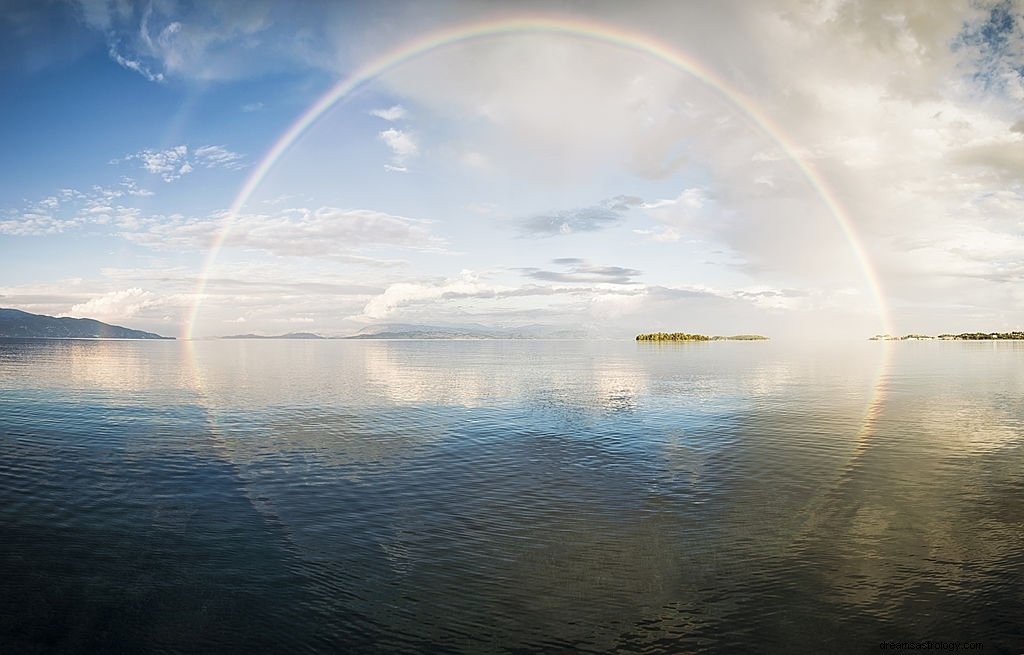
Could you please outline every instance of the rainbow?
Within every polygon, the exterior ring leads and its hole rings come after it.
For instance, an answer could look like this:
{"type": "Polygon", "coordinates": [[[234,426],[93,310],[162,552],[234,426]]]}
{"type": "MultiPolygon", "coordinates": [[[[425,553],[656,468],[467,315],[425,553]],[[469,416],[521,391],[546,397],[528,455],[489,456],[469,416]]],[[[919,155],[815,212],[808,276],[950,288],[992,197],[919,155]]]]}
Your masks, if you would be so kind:
{"type": "Polygon", "coordinates": [[[797,148],[779,127],[754,105],[752,100],[707,67],[673,46],[642,32],[578,17],[531,16],[527,17],[505,17],[461,24],[427,33],[387,52],[362,66],[338,82],[318,99],[285,130],[267,151],[240,188],[225,216],[221,228],[211,244],[195,291],[193,305],[182,328],[183,338],[191,338],[211,270],[240,211],[279,159],[325,112],[365,83],[410,60],[441,48],[482,38],[529,33],[565,35],[607,44],[649,56],[701,80],[738,108],[788,155],[830,211],[857,259],[874,296],[885,333],[892,333],[891,323],[880,281],[860,239],[832,190],[810,162],[800,156],[797,148]]]}

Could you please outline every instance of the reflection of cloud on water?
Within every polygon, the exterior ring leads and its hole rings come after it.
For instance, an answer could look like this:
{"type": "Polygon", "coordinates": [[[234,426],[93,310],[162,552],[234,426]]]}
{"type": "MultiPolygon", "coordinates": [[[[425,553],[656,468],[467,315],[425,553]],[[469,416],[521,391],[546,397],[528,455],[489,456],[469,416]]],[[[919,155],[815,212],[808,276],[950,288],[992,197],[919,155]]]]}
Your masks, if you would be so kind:
{"type": "Polygon", "coordinates": [[[555,342],[415,342],[363,341],[365,372],[368,390],[392,402],[409,404],[458,406],[475,408],[516,403],[525,399],[538,404],[552,404],[585,410],[617,411],[637,408],[648,387],[648,374],[633,363],[605,361],[600,353],[588,351],[585,344],[567,344],[555,342]],[[564,350],[571,350],[574,356],[565,358],[564,350]],[[556,350],[560,357],[552,356],[556,350]]]}
{"type": "Polygon", "coordinates": [[[744,391],[751,396],[766,396],[778,393],[794,381],[797,375],[794,363],[790,361],[773,360],[771,361],[763,362],[754,367],[750,371],[742,380],[744,391]]]}
{"type": "Polygon", "coordinates": [[[180,356],[178,343],[170,341],[63,340],[22,341],[3,353],[5,374],[12,377],[11,382],[27,388],[72,390],[86,392],[117,392],[117,402],[122,403],[133,394],[140,394],[190,388],[186,372],[176,365],[180,356]]]}
{"type": "MultiPolygon", "coordinates": [[[[437,348],[447,350],[442,358],[437,351],[430,348],[432,342],[365,341],[360,344],[363,348],[365,371],[368,390],[393,402],[409,404],[459,405],[469,407],[478,407],[486,404],[488,400],[500,395],[501,375],[494,366],[487,367],[468,356],[462,344],[446,342],[436,344],[437,348]]],[[[491,350],[490,344],[473,344],[491,350]]],[[[503,389],[507,394],[515,389],[503,389]]]]}
{"type": "Polygon", "coordinates": [[[936,445],[945,451],[944,455],[967,456],[990,452],[1022,442],[1024,436],[1019,417],[1014,417],[1006,407],[971,405],[966,406],[938,400],[920,405],[916,413],[921,422],[929,427],[927,432],[935,438],[936,445]]]}
{"type": "Polygon", "coordinates": [[[805,557],[829,556],[835,563],[818,574],[841,604],[864,608],[890,608],[894,612],[934,602],[934,596],[970,596],[978,601],[964,608],[974,621],[989,608],[1014,599],[1002,583],[1009,562],[1019,556],[1024,513],[1020,501],[1020,485],[1009,482],[1024,468],[1024,436],[1020,403],[1005,402],[1007,398],[1021,398],[1021,381],[1007,372],[1019,363],[1018,351],[1007,348],[997,352],[952,344],[937,344],[943,349],[901,348],[888,375],[891,392],[875,418],[871,446],[861,454],[858,466],[820,509],[813,533],[805,535],[798,553],[805,557]]]}
{"type": "Polygon", "coordinates": [[[610,367],[598,366],[593,371],[593,378],[594,396],[598,406],[608,410],[636,410],[639,406],[641,397],[647,392],[648,384],[648,377],[645,372],[627,367],[621,363],[619,367],[610,367]]]}

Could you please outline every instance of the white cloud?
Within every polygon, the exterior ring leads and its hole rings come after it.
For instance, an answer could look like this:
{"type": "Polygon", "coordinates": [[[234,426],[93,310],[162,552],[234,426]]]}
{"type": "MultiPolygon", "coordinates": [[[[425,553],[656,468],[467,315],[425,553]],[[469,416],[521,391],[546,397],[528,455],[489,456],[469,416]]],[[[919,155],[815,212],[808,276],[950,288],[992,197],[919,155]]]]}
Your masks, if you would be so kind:
{"type": "MultiPolygon", "coordinates": [[[[363,277],[343,272],[330,260],[261,257],[255,259],[219,258],[204,275],[206,302],[202,304],[197,335],[220,335],[242,331],[278,335],[289,318],[298,317],[311,330],[323,334],[348,334],[356,330],[346,322],[346,317],[359,311],[369,297],[383,291],[381,286],[362,282],[363,277]]],[[[155,331],[162,334],[173,334],[196,301],[195,293],[201,272],[190,266],[155,266],[148,268],[104,268],[101,281],[88,281],[77,287],[68,283],[57,289],[66,295],[75,289],[74,300],[52,299],[65,303],[58,311],[64,311],[72,304],[80,304],[114,290],[139,287],[153,294],[155,303],[139,311],[127,325],[155,331]]],[[[5,289],[0,286],[0,293],[27,299],[28,294],[54,293],[43,289],[5,289]]]]}
{"type": "MultiPolygon", "coordinates": [[[[867,290],[864,272],[838,220],[844,220],[861,239],[888,292],[898,299],[942,298],[931,285],[955,270],[1009,281],[1019,274],[1011,255],[991,244],[1016,244],[1020,225],[978,210],[982,199],[1003,191],[1020,192],[1024,177],[1020,133],[1011,130],[1021,119],[1017,96],[1022,90],[1019,75],[1006,74],[1024,65],[1019,18],[999,17],[1011,4],[903,2],[880,13],[874,3],[851,0],[833,3],[782,2],[742,8],[678,3],[605,15],[599,6],[584,11],[599,20],[609,20],[665,39],[727,79],[783,138],[782,145],[700,80],[661,62],[609,46],[551,35],[481,40],[434,52],[392,72],[383,78],[391,93],[465,126],[499,175],[566,187],[623,168],[652,179],[674,172],[700,181],[700,194],[649,202],[643,210],[656,225],[640,226],[652,241],[698,240],[726,253],[739,271],[765,280],[823,277],[829,285],[867,290]],[[830,188],[838,218],[790,155],[795,152],[830,188]],[[928,243],[909,252],[901,245],[910,238],[928,243]]],[[[1005,291],[973,280],[974,289],[947,285],[942,289],[968,302],[1005,303],[1005,291]]]]}
{"type": "Polygon", "coordinates": [[[230,170],[244,169],[243,156],[220,145],[206,145],[190,150],[187,145],[179,145],[162,150],[147,149],[124,156],[121,160],[114,160],[113,164],[122,161],[139,161],[147,172],[160,176],[166,182],[172,182],[192,172],[198,167],[210,169],[219,168],[230,170]]]}
{"type": "Polygon", "coordinates": [[[146,308],[157,304],[157,299],[153,293],[137,287],[109,292],[73,306],[68,314],[73,317],[94,318],[107,322],[130,318],[146,308]]]}
{"type": "Polygon", "coordinates": [[[43,236],[60,234],[91,225],[114,224],[123,227],[135,222],[138,213],[137,209],[124,206],[120,201],[126,197],[145,197],[153,195],[150,191],[138,187],[133,179],[124,176],[116,187],[94,186],[88,191],[67,188],[61,189],[57,195],[47,196],[40,200],[27,203],[22,209],[7,209],[4,213],[8,217],[0,219],[0,234],[15,236],[43,236]]]}
{"type": "Polygon", "coordinates": [[[639,205],[641,209],[656,209],[680,205],[686,208],[694,210],[702,209],[708,202],[709,198],[706,190],[699,188],[687,188],[677,198],[667,199],[662,199],[646,202],[639,205]]]}
{"type": "Polygon", "coordinates": [[[135,180],[127,176],[123,176],[119,185],[121,187],[120,191],[126,195],[140,197],[147,197],[155,195],[152,191],[138,187],[138,186],[135,180]]]}
{"type": "Polygon", "coordinates": [[[371,299],[363,308],[362,315],[356,318],[371,320],[382,320],[390,317],[402,308],[410,305],[434,302],[453,297],[471,297],[475,296],[492,297],[498,292],[509,291],[511,287],[495,286],[482,280],[478,274],[470,270],[464,270],[457,276],[435,284],[403,282],[390,285],[383,293],[371,299]]]}
{"type": "Polygon", "coordinates": [[[410,159],[416,157],[419,153],[419,149],[412,135],[406,132],[392,128],[388,128],[390,129],[379,132],[378,137],[392,150],[392,160],[395,166],[401,166],[410,159]]]}
{"type": "Polygon", "coordinates": [[[29,211],[21,214],[16,218],[0,219],[0,233],[12,236],[39,236],[59,234],[80,225],[81,221],[73,219],[63,219],[44,213],[29,211]]]}
{"type": "Polygon", "coordinates": [[[448,278],[395,282],[365,303],[362,312],[350,318],[361,323],[388,321],[435,323],[473,319],[493,324],[514,316],[553,319],[596,334],[623,335],[646,329],[687,329],[716,334],[756,331],[771,333],[777,330],[809,334],[841,319],[862,330],[871,325],[872,318],[857,290],[819,288],[802,290],[761,285],[730,289],[720,289],[697,284],[672,286],[596,284],[588,285],[496,284],[487,272],[465,270],[448,278]],[[859,309],[850,313],[851,302],[859,309]]]}
{"type": "Polygon", "coordinates": [[[633,232],[640,235],[649,237],[652,241],[664,243],[676,242],[682,240],[682,234],[676,228],[663,226],[656,229],[634,229],[633,232]]]}
{"type": "Polygon", "coordinates": [[[164,78],[163,74],[158,72],[154,73],[146,66],[141,61],[125,57],[119,53],[112,44],[108,51],[109,57],[124,68],[135,72],[152,82],[162,82],[164,78]]]}
{"type": "MultiPolygon", "coordinates": [[[[375,84],[390,103],[369,113],[391,123],[376,136],[389,150],[385,170],[405,173],[427,149],[424,136],[451,132],[450,144],[430,148],[475,177],[471,200],[501,202],[503,219],[536,211],[518,198],[552,196],[551,206],[577,206],[581,188],[599,182],[650,195],[617,230],[643,236],[615,246],[648,248],[653,262],[633,263],[649,272],[661,257],[723,253],[729,260],[706,270],[708,283],[720,276],[747,295],[715,297],[772,311],[802,311],[803,304],[824,302],[768,293],[820,278],[822,288],[866,290],[863,272],[844,230],[858,234],[894,305],[932,306],[949,321],[962,319],[947,308],[955,306],[1022,319],[1021,217],[1024,213],[1024,165],[1020,105],[1024,59],[1019,2],[939,3],[911,0],[879,9],[876,2],[781,0],[771,3],[643,3],[624,9],[603,4],[573,5],[572,12],[665,41],[744,94],[740,107],[698,77],[645,54],[576,36],[537,34],[475,39],[439,48],[393,69],[375,84]],[[431,125],[403,131],[406,106],[431,125]],[[507,197],[490,191],[497,186],[515,190],[507,197]],[[818,179],[830,195],[819,195],[818,179]]],[[[109,39],[112,60],[150,79],[225,79],[299,66],[344,72],[369,59],[425,30],[507,13],[504,7],[456,3],[432,11],[428,26],[414,5],[397,6],[384,25],[321,20],[335,9],[316,2],[296,12],[273,12],[256,2],[228,12],[219,3],[107,3],[82,0],[85,21],[109,39]]],[[[102,224],[153,247],[204,247],[219,229],[215,220],[178,217],[172,204],[163,206],[164,217],[144,216],[128,204],[145,190],[114,185],[120,196],[94,191],[55,194],[0,215],[0,233],[54,234],[102,224]]],[[[375,248],[409,248],[398,235],[362,241],[347,214],[337,227],[317,218],[275,212],[241,217],[228,246],[286,255],[352,260],[375,248]]],[[[159,179],[174,179],[206,169],[241,166],[222,145],[158,152],[133,160],[159,179]]],[[[607,236],[556,216],[546,223],[555,237],[530,246],[550,248],[562,230],[595,244],[607,236]]],[[[477,239],[489,219],[478,216],[470,233],[477,239]]],[[[483,259],[503,244],[494,243],[469,256],[483,259]]],[[[464,195],[447,206],[464,207],[471,199],[464,195]]],[[[387,282],[431,285],[420,279],[387,282]]],[[[543,260],[508,264],[543,266],[543,260]]]]}
{"type": "Polygon", "coordinates": [[[177,179],[191,171],[191,166],[186,171],[188,151],[187,146],[181,145],[160,151],[146,150],[125,156],[125,160],[136,160],[140,161],[144,169],[151,174],[160,175],[165,181],[169,182],[177,179]]]}
{"type": "Polygon", "coordinates": [[[221,145],[206,145],[195,149],[193,154],[196,161],[207,168],[225,168],[231,170],[237,170],[245,167],[241,162],[243,156],[238,153],[229,150],[221,145]]]}
{"type": "Polygon", "coordinates": [[[385,109],[375,109],[370,111],[370,114],[374,116],[390,122],[394,122],[403,118],[408,114],[405,108],[400,105],[395,105],[385,109]]]}

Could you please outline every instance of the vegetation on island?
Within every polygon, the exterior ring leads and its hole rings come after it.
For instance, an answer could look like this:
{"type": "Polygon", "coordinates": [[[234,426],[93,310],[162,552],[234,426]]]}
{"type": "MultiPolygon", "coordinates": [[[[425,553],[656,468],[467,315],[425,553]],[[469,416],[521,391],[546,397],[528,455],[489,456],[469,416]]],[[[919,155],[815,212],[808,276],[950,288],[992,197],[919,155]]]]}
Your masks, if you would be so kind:
{"type": "Polygon", "coordinates": [[[643,333],[636,336],[635,341],[667,342],[690,341],[710,341],[733,340],[749,341],[758,340],[767,340],[767,337],[753,334],[744,334],[728,336],[712,336],[679,332],[657,332],[655,333],[643,333]]]}
{"type": "Polygon", "coordinates": [[[1009,332],[1005,332],[945,334],[941,334],[937,336],[933,336],[921,334],[909,334],[902,336],[895,336],[886,334],[872,336],[868,340],[879,341],[927,340],[932,340],[936,339],[943,340],[1024,340],[1024,331],[1013,331],[1009,332]]]}

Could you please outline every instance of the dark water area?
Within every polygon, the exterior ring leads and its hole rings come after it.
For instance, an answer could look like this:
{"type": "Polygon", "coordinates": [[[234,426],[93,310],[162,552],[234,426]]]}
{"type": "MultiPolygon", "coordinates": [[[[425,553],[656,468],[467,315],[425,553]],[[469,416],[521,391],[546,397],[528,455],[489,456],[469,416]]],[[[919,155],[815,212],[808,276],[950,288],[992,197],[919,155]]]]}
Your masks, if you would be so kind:
{"type": "Polygon", "coordinates": [[[749,342],[661,344],[516,341],[269,341],[194,342],[0,340],[0,653],[551,653],[872,653],[884,642],[983,644],[983,653],[1024,653],[1024,342],[915,342],[826,345],[749,342]]]}

